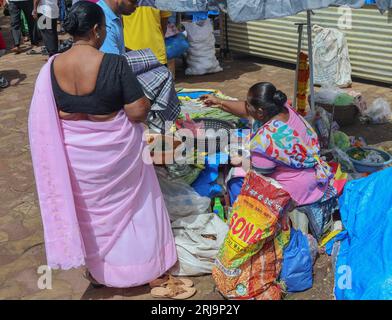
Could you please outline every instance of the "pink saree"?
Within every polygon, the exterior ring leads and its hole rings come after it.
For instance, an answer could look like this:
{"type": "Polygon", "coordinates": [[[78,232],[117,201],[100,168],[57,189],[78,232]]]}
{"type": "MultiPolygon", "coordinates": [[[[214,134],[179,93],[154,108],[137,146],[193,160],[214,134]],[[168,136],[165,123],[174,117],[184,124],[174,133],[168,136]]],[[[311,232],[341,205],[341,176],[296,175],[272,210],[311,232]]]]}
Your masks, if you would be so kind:
{"type": "Polygon", "coordinates": [[[76,121],[66,121],[59,118],[52,90],[50,75],[51,58],[42,69],[37,80],[29,116],[29,134],[32,158],[44,229],[45,242],[48,265],[53,268],[71,269],[86,265],[95,279],[106,286],[123,288],[142,285],[160,276],[173,266],[177,260],[176,251],[169,218],[153,166],[145,163],[141,157],[146,144],[142,141],[143,129],[141,125],[130,122],[122,110],[114,120],[106,122],[76,121]]]}

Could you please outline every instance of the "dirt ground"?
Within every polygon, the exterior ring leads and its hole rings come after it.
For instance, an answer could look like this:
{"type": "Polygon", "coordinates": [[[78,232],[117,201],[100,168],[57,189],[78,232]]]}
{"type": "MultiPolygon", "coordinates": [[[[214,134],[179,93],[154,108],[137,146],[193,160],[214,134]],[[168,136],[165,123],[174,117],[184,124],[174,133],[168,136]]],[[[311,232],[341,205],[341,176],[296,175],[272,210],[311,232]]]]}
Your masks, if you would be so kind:
{"type": "MultiPolygon", "coordinates": [[[[88,281],[83,278],[83,270],[53,271],[53,290],[40,290],[37,286],[37,281],[40,275],[36,272],[38,267],[45,264],[43,234],[28,144],[27,121],[29,107],[36,77],[41,67],[47,60],[42,56],[29,56],[24,53],[17,55],[9,53],[0,58],[0,70],[11,82],[11,87],[0,91],[0,299],[151,299],[148,287],[124,289],[95,289],[90,286],[88,281]]],[[[217,74],[198,77],[185,77],[180,62],[177,71],[177,87],[221,89],[225,94],[240,98],[244,97],[249,87],[257,81],[271,81],[281,90],[292,96],[294,71],[291,67],[250,57],[237,56],[232,60],[223,61],[224,72],[217,74]]],[[[333,280],[330,259],[323,254],[318,260],[314,269],[314,287],[306,292],[290,295],[286,299],[333,299],[333,280]]],[[[392,139],[392,125],[368,126],[357,125],[344,129],[347,133],[362,136],[370,143],[376,143],[392,139]]],[[[352,89],[362,92],[369,102],[378,97],[383,97],[392,102],[391,87],[355,82],[352,89]]],[[[194,299],[208,300],[221,298],[214,290],[214,284],[210,276],[202,276],[194,279],[198,292],[194,299]]],[[[6,37],[9,44],[9,20],[1,16],[0,21],[1,31],[6,37]]]]}

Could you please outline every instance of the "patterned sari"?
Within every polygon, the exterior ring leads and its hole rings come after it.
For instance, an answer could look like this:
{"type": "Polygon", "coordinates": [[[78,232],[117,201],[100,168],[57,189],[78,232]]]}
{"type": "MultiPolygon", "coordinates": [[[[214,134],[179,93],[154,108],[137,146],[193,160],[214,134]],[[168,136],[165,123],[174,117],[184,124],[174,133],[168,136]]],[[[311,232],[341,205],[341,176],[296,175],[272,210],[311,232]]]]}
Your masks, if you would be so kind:
{"type": "Polygon", "coordinates": [[[285,165],[295,169],[307,169],[314,168],[316,171],[316,178],[320,186],[326,186],[333,177],[333,174],[328,164],[320,158],[320,147],[317,134],[307,122],[307,121],[297,114],[303,122],[306,127],[306,133],[309,139],[303,139],[298,132],[283,121],[275,120],[271,120],[257,129],[254,129],[253,134],[251,138],[250,145],[251,150],[258,153],[280,165],[285,165]],[[309,144],[304,140],[310,140],[309,144]]]}

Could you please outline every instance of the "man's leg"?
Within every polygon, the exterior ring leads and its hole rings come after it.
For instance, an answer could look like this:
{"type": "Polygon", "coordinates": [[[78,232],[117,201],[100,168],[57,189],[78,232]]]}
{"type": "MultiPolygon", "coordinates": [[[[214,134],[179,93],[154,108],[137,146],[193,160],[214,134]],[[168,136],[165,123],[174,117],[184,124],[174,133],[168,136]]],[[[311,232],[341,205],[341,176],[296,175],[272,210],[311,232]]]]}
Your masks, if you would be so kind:
{"type": "Polygon", "coordinates": [[[46,17],[45,18],[45,22],[43,26],[43,29],[40,29],[44,44],[50,56],[54,55],[54,54],[58,53],[58,42],[57,23],[57,19],[50,19],[46,17]]]}
{"type": "Polygon", "coordinates": [[[33,7],[33,1],[31,0],[27,0],[29,1],[20,1],[21,7],[25,15],[27,21],[29,32],[29,34],[32,46],[38,46],[39,44],[39,40],[37,32],[37,24],[32,15],[33,7]]]}
{"type": "Polygon", "coordinates": [[[9,9],[11,21],[11,32],[14,44],[13,52],[19,53],[20,52],[19,45],[20,47],[21,35],[21,20],[20,9],[18,5],[16,4],[19,2],[11,2],[13,1],[9,2],[9,9]]]}
{"type": "Polygon", "coordinates": [[[28,37],[29,33],[29,30],[27,20],[25,15],[23,11],[21,9],[21,29],[23,37],[28,37]]]}

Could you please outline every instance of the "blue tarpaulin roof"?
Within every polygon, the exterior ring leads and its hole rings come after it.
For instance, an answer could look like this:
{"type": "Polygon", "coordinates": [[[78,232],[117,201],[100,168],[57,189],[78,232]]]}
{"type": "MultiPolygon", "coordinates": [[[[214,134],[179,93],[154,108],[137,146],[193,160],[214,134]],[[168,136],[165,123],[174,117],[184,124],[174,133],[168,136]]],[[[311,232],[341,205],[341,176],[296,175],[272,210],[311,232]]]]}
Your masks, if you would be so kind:
{"type": "Polygon", "coordinates": [[[228,13],[232,21],[237,22],[243,22],[255,20],[260,20],[290,16],[303,11],[325,8],[331,6],[336,6],[347,5],[354,8],[360,8],[367,4],[376,4],[382,12],[392,7],[392,0],[299,0],[211,0],[156,0],[156,7],[162,10],[180,12],[216,10],[219,8],[228,13]]]}

